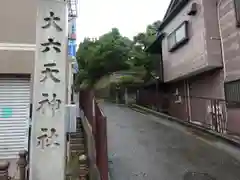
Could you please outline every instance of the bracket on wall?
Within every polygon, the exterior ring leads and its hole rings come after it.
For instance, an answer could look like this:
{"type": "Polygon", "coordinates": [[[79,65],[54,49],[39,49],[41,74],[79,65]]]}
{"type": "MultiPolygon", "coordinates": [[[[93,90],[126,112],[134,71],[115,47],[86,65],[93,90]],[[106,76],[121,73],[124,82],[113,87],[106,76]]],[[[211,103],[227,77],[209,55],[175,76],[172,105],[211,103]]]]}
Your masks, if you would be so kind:
{"type": "Polygon", "coordinates": [[[195,2],[191,4],[191,8],[188,13],[189,16],[195,16],[197,13],[197,2],[196,4],[195,2]]]}

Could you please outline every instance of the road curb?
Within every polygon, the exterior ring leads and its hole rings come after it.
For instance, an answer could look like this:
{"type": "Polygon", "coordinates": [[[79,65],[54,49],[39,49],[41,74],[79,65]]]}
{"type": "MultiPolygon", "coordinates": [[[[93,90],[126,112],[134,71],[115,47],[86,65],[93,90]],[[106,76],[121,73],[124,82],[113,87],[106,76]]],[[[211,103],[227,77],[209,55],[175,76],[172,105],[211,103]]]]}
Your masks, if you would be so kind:
{"type": "Polygon", "coordinates": [[[239,142],[232,139],[221,134],[217,133],[213,131],[202,127],[198,125],[194,124],[188,122],[162,113],[154,111],[154,110],[141,106],[134,104],[132,104],[127,107],[139,109],[146,112],[156,116],[159,117],[167,119],[167,120],[177,122],[179,124],[195,129],[200,131],[204,133],[207,133],[213,136],[221,139],[227,143],[235,146],[239,148],[240,148],[240,144],[239,142]]]}

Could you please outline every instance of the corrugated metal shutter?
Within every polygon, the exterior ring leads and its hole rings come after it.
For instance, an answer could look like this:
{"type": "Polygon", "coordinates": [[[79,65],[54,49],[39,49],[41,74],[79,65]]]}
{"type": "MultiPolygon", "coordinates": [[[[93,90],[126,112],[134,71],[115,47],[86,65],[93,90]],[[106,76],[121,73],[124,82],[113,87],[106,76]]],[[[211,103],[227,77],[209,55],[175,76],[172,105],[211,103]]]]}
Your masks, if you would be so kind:
{"type": "Polygon", "coordinates": [[[19,150],[23,150],[26,145],[26,133],[29,115],[30,95],[30,79],[14,78],[0,78],[0,159],[17,158],[19,150]]]}

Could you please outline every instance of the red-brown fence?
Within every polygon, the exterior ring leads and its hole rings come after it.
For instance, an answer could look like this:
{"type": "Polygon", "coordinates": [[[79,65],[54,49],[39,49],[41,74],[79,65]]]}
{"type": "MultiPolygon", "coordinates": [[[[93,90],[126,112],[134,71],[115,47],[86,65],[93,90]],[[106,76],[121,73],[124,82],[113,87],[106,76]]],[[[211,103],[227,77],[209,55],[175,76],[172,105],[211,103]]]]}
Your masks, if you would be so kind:
{"type": "MultiPolygon", "coordinates": [[[[156,98],[152,98],[152,102],[143,98],[146,97],[147,93],[143,94],[143,92],[137,101],[136,101],[139,105],[154,109],[156,109],[156,104],[159,104],[160,111],[169,115],[190,123],[192,123],[211,130],[228,137],[240,143],[240,123],[239,119],[240,111],[240,102],[233,102],[227,101],[223,99],[219,99],[206,97],[188,96],[179,94],[180,95],[168,94],[160,93],[159,96],[165,100],[160,102],[161,98],[158,99],[158,103],[156,98]]],[[[148,97],[152,96],[150,93],[148,97]]]]}
{"type": "Polygon", "coordinates": [[[84,112],[84,114],[92,127],[92,132],[94,136],[95,140],[96,153],[97,165],[100,172],[101,178],[103,180],[108,180],[108,162],[107,141],[107,132],[106,117],[95,100],[94,93],[92,90],[85,90],[80,92],[80,99],[79,101],[80,107],[84,112]]]}

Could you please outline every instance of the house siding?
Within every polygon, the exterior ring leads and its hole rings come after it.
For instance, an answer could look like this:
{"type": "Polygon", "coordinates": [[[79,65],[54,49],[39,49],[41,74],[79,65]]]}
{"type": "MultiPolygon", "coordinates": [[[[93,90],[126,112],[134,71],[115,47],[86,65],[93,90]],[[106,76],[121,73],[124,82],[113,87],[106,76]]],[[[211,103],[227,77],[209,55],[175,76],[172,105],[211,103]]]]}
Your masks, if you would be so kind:
{"type": "Polygon", "coordinates": [[[169,115],[173,116],[185,121],[189,121],[189,116],[188,105],[188,101],[186,97],[187,95],[186,83],[183,79],[182,81],[177,81],[179,82],[175,83],[168,84],[168,96],[169,94],[168,111],[169,115]],[[177,88],[178,90],[178,91],[181,96],[181,102],[176,102],[176,99],[174,95],[176,91],[177,88]]]}
{"type": "Polygon", "coordinates": [[[35,44],[35,37],[36,31],[35,33],[36,15],[36,0],[5,0],[1,0],[0,5],[0,18],[1,28],[0,39],[0,43],[14,43],[31,44],[35,44]]]}
{"type": "MultiPolygon", "coordinates": [[[[217,70],[211,70],[213,71],[206,72],[200,75],[194,77],[188,80],[189,85],[190,105],[191,109],[190,112],[191,120],[194,122],[198,122],[203,125],[207,127],[211,126],[212,120],[212,116],[208,109],[211,107],[212,100],[217,99],[222,99],[224,98],[224,94],[223,87],[224,89],[223,76],[223,71],[217,70]]],[[[223,102],[222,106],[223,110],[225,108],[225,104],[223,102]]],[[[225,110],[223,113],[225,118],[225,110]]]]}
{"type": "Polygon", "coordinates": [[[170,105],[168,110],[169,114],[180,119],[187,121],[197,122],[200,124],[209,126],[211,120],[211,116],[208,111],[208,106],[211,106],[211,99],[223,99],[224,94],[223,89],[224,85],[222,80],[223,78],[223,71],[213,70],[199,75],[197,75],[191,78],[168,84],[167,85],[169,88],[168,92],[170,99],[169,97],[170,102],[169,103],[170,105]],[[174,98],[174,94],[178,88],[179,93],[182,97],[181,98],[181,102],[176,102],[176,99],[174,98]]]}
{"type": "Polygon", "coordinates": [[[218,25],[217,23],[212,24],[211,21],[213,18],[217,19],[216,8],[216,3],[211,2],[207,0],[195,0],[189,2],[182,10],[163,30],[167,35],[171,34],[183,21],[189,21],[189,42],[180,48],[173,52],[168,52],[168,45],[167,38],[163,39],[162,45],[162,49],[164,69],[164,81],[169,82],[175,80],[186,78],[215,68],[222,67],[221,53],[220,42],[215,40],[210,40],[212,36],[217,37],[219,36],[218,25]],[[198,11],[195,16],[191,16],[187,15],[190,9],[192,2],[196,2],[198,7],[198,11]],[[213,17],[210,21],[205,17],[213,17]],[[215,6],[215,11],[212,12],[212,7],[215,6]]]}
{"type": "Polygon", "coordinates": [[[0,74],[33,74],[34,61],[35,41],[35,35],[36,29],[35,31],[36,23],[36,0],[23,0],[19,1],[13,0],[2,0],[0,3],[0,22],[1,26],[0,41],[0,64],[1,62],[0,70],[0,74]]]}
{"type": "Polygon", "coordinates": [[[204,9],[204,18],[205,34],[206,52],[206,56],[208,64],[211,67],[223,67],[222,55],[221,50],[221,42],[219,38],[220,36],[218,19],[217,2],[217,0],[202,0],[203,5],[204,9]]]}
{"type": "MultiPolygon", "coordinates": [[[[232,0],[223,0],[220,5],[219,13],[220,15],[220,30],[222,38],[223,48],[223,53],[225,69],[225,82],[229,82],[234,81],[240,79],[240,28],[236,28],[236,22],[234,6],[234,1],[232,0]]],[[[227,127],[228,133],[235,134],[240,134],[240,123],[239,119],[240,113],[240,108],[227,108],[227,127]]]]}
{"type": "MultiPolygon", "coordinates": [[[[234,108],[226,107],[227,103],[225,100],[224,83],[240,79],[240,28],[236,26],[236,20],[233,0],[191,0],[173,20],[164,27],[163,31],[168,35],[180,25],[184,21],[189,21],[189,32],[190,38],[188,43],[173,52],[168,52],[167,38],[163,39],[162,44],[162,52],[164,72],[164,87],[168,91],[163,93],[168,95],[168,114],[183,120],[192,122],[217,131],[222,133],[233,134],[240,135],[240,108],[234,108]],[[192,2],[198,3],[198,12],[196,16],[188,16],[187,13],[192,2]],[[182,96],[181,102],[176,102],[176,88],[182,96]],[[218,114],[212,109],[218,107],[218,114]],[[218,129],[221,125],[224,131],[218,129]],[[221,2],[219,10],[219,2],[221,2]],[[216,113],[218,117],[216,119],[216,113]]],[[[148,97],[147,92],[143,96],[148,97]]],[[[151,101],[147,99],[143,101],[151,101]]],[[[154,97],[150,99],[155,100],[154,97]]]]}
{"type": "MultiPolygon", "coordinates": [[[[36,0],[2,0],[0,3],[0,22],[1,26],[0,41],[0,64],[1,62],[0,71],[0,75],[5,76],[9,75],[10,76],[26,75],[31,77],[31,81],[33,81],[34,63],[35,54],[36,24],[36,15],[37,13],[36,0]]],[[[32,88],[32,82],[31,84],[31,90],[32,88]]]]}
{"type": "Polygon", "coordinates": [[[221,2],[219,13],[220,15],[220,29],[222,37],[224,61],[225,67],[225,81],[227,82],[236,80],[240,78],[240,62],[239,64],[240,58],[240,28],[237,28],[236,26],[235,13],[233,0],[225,0],[221,2]]]}
{"type": "MultiPolygon", "coordinates": [[[[163,41],[163,48],[164,80],[169,89],[169,93],[171,97],[177,89],[182,96],[181,102],[176,102],[174,98],[170,99],[169,114],[178,118],[200,124],[208,128],[212,125],[213,121],[211,112],[208,111],[211,107],[214,99],[224,99],[224,76],[221,46],[218,18],[218,12],[217,8],[218,2],[217,0],[192,0],[182,10],[165,28],[164,32],[169,35],[180,23],[187,20],[189,23],[189,42],[172,53],[168,52],[167,39],[166,37],[163,41]],[[191,5],[193,2],[197,3],[198,11],[195,16],[191,16],[187,15],[191,5]]],[[[222,111],[223,121],[226,122],[226,111],[222,111]]],[[[222,108],[226,110],[225,103],[221,104],[222,108]]]]}

